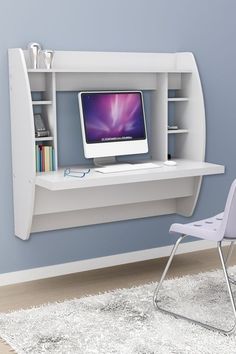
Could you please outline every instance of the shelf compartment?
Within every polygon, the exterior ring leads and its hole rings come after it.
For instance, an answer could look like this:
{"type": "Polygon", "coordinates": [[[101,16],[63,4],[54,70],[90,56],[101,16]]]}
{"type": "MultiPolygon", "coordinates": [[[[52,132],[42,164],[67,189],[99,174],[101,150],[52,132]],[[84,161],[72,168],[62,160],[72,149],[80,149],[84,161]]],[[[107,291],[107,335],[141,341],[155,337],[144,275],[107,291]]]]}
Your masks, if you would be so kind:
{"type": "Polygon", "coordinates": [[[190,132],[186,129],[178,129],[174,130],[168,130],[168,134],[184,134],[190,132]]]}
{"type": "MultiPolygon", "coordinates": [[[[186,71],[183,71],[179,72],[168,72],[168,90],[177,90],[179,95],[176,97],[182,97],[183,92],[182,94],[181,92],[183,88],[185,81],[191,79],[191,72],[186,71]]],[[[185,96],[184,94],[183,97],[185,96]]]]}
{"type": "Polygon", "coordinates": [[[37,199],[37,204],[34,210],[34,215],[53,214],[55,213],[98,208],[110,207],[120,205],[122,206],[136,203],[151,202],[161,200],[186,197],[191,196],[194,190],[194,178],[186,178],[178,179],[178,178],[170,181],[160,180],[145,181],[138,183],[139,189],[139,193],[136,193],[137,189],[137,184],[129,183],[125,183],[117,185],[109,185],[92,188],[82,188],[67,190],[57,190],[52,193],[45,188],[41,189],[37,199]],[[63,203],[59,202],[63,199],[63,203]]]}

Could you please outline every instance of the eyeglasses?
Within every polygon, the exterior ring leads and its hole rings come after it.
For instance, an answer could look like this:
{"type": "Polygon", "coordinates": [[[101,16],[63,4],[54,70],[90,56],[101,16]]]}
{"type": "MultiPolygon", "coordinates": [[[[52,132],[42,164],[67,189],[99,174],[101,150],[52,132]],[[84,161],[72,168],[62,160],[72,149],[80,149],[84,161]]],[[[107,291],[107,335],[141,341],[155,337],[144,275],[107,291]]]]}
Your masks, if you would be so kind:
{"type": "Polygon", "coordinates": [[[64,177],[69,176],[69,177],[82,178],[90,172],[90,169],[84,170],[78,171],[80,170],[71,170],[71,168],[68,168],[64,170],[64,177]]]}

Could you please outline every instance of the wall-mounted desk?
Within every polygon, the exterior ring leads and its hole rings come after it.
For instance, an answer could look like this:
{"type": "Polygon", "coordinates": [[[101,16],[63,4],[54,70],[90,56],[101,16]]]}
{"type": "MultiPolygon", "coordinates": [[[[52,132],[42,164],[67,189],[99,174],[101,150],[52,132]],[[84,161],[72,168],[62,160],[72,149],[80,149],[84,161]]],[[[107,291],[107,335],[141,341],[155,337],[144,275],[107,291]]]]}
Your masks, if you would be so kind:
{"type": "Polygon", "coordinates": [[[222,166],[201,162],[182,160],[177,160],[177,165],[173,167],[164,166],[154,169],[114,173],[104,175],[93,170],[84,178],[64,177],[64,169],[53,172],[39,174],[36,178],[36,200],[34,214],[33,231],[40,231],[44,228],[51,229],[92,224],[150,216],[177,213],[184,215],[191,215],[193,206],[196,200],[199,177],[206,175],[216,174],[224,172],[224,167],[222,166]]]}
{"type": "Polygon", "coordinates": [[[56,52],[52,70],[30,68],[28,51],[17,49],[9,49],[10,85],[14,199],[15,235],[24,240],[28,239],[31,233],[62,228],[174,213],[189,216],[193,213],[200,189],[202,176],[223,173],[225,167],[204,162],[205,148],[205,116],[204,103],[200,79],[194,58],[191,53],[107,53],[85,52],[56,52]],[[151,97],[151,123],[149,141],[151,159],[161,164],[166,160],[169,151],[178,163],[175,167],[164,166],[157,169],[133,171],[103,175],[93,171],[83,179],[76,179],[68,176],[64,178],[63,169],[58,164],[56,93],[62,91],[97,90],[148,90],[151,97]],[[55,172],[35,173],[35,146],[37,142],[51,144],[55,151],[55,172]],[[35,139],[33,109],[37,105],[41,105],[51,134],[49,138],[35,139]],[[179,131],[168,131],[168,113],[170,104],[175,104],[174,123],[180,127],[179,131]],[[42,96],[36,102],[32,100],[32,92],[38,92],[42,96]]]}

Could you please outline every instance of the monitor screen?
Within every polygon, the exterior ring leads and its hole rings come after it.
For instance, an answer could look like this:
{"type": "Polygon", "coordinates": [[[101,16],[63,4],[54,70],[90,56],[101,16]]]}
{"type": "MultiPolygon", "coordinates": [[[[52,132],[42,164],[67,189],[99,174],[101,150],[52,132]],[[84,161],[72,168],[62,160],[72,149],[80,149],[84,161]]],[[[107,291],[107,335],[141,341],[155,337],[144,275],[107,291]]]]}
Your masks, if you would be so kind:
{"type": "Polygon", "coordinates": [[[112,142],[136,140],[146,139],[143,107],[141,93],[139,92],[94,92],[92,93],[82,93],[81,97],[84,121],[84,125],[87,144],[112,142]]]}
{"type": "Polygon", "coordinates": [[[111,156],[133,154],[144,153],[148,151],[144,110],[142,92],[140,91],[94,91],[90,92],[80,92],[78,96],[79,100],[80,115],[82,128],[83,141],[85,157],[96,157],[111,156]]]}

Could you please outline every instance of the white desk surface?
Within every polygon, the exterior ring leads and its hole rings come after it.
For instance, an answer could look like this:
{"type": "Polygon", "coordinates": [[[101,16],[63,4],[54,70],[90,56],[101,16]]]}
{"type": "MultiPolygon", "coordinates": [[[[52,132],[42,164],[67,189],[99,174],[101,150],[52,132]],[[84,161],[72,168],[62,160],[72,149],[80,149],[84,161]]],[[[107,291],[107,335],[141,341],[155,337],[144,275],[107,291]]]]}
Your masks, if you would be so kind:
{"type": "MultiPolygon", "coordinates": [[[[172,179],[184,177],[190,177],[224,173],[224,166],[203,162],[192,161],[179,159],[175,159],[177,166],[167,166],[163,165],[163,162],[153,161],[162,166],[155,169],[139,170],[104,174],[97,172],[92,168],[89,174],[88,174],[83,178],[79,178],[68,176],[64,177],[64,167],[55,172],[37,173],[35,183],[36,185],[47,189],[53,191],[72,189],[96,187],[110,185],[154,181],[166,179],[172,179]]],[[[74,166],[70,169],[76,170],[82,167],[78,166],[74,166]]]]}

